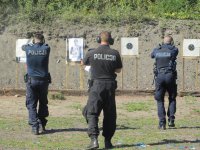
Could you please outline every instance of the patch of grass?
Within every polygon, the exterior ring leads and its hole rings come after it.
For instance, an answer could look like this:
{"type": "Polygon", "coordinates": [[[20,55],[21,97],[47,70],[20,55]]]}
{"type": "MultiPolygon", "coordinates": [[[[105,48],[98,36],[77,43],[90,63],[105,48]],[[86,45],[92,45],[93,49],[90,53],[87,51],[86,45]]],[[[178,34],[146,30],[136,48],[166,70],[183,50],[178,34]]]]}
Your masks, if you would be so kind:
{"type": "Polygon", "coordinates": [[[80,103],[74,103],[70,106],[74,109],[77,110],[82,110],[82,107],[80,103]]]}
{"type": "Polygon", "coordinates": [[[192,111],[200,115],[200,109],[195,109],[192,111]]]}
{"type": "Polygon", "coordinates": [[[150,103],[140,102],[130,102],[126,104],[124,104],[125,108],[128,112],[141,111],[149,111],[151,107],[151,104],[150,103]]]}
{"type": "Polygon", "coordinates": [[[65,96],[64,95],[62,92],[58,92],[56,93],[51,93],[49,94],[49,98],[53,100],[65,100],[65,96]]]}
{"type": "Polygon", "coordinates": [[[184,99],[185,100],[187,104],[194,104],[198,101],[197,100],[195,96],[187,95],[189,96],[185,96],[184,99]]]}

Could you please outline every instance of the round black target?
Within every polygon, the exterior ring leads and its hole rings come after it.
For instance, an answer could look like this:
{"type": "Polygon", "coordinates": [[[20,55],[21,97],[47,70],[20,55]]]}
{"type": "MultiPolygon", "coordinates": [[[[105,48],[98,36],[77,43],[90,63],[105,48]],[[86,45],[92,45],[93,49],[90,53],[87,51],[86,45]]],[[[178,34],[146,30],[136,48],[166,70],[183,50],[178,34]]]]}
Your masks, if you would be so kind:
{"type": "Polygon", "coordinates": [[[189,50],[192,51],[196,48],[195,47],[193,44],[190,44],[188,47],[189,50]]]}
{"type": "Polygon", "coordinates": [[[131,43],[127,43],[126,46],[127,49],[130,50],[133,48],[133,44],[131,43]]]}

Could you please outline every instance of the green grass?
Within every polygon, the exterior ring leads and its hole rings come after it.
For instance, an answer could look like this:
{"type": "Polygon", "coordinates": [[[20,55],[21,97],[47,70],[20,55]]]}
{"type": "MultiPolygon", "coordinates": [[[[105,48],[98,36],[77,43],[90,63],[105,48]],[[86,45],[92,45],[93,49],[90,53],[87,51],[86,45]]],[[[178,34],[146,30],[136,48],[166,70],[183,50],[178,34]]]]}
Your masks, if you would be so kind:
{"type": "Polygon", "coordinates": [[[65,100],[65,97],[63,93],[61,92],[57,92],[55,93],[51,93],[47,96],[49,96],[49,99],[54,100],[65,100]]]}
{"type": "Polygon", "coordinates": [[[192,111],[200,115],[200,109],[195,109],[192,111]]]}
{"type": "Polygon", "coordinates": [[[126,104],[124,104],[125,108],[128,112],[141,111],[149,111],[151,107],[152,104],[151,103],[139,102],[130,102],[126,104]]]}
{"type": "Polygon", "coordinates": [[[82,107],[80,103],[73,103],[70,107],[76,110],[82,110],[82,107]]]}
{"type": "Polygon", "coordinates": [[[196,104],[197,100],[196,97],[188,95],[189,96],[184,96],[184,100],[185,100],[187,104],[196,104]]]}
{"type": "MultiPolygon", "coordinates": [[[[117,147],[116,150],[135,150],[139,149],[152,150],[177,150],[184,146],[184,147],[200,149],[199,139],[200,135],[199,129],[200,127],[200,117],[198,113],[199,104],[198,97],[195,104],[189,103],[183,99],[178,99],[178,105],[176,123],[176,129],[168,129],[164,131],[157,130],[158,122],[157,113],[153,101],[147,101],[141,98],[140,102],[130,102],[130,100],[134,98],[130,97],[128,101],[124,100],[123,103],[117,103],[117,110],[118,114],[117,119],[117,127],[116,132],[112,140],[113,144],[117,147]],[[178,113],[178,109],[184,109],[186,106],[189,107],[191,112],[196,111],[196,113],[192,113],[184,114],[178,113]],[[147,148],[142,148],[139,146],[143,143],[147,148]],[[151,111],[151,113],[144,113],[141,111],[151,111]],[[127,109],[127,106],[131,108],[130,113],[127,109]],[[141,112],[143,115],[138,116],[141,112]],[[133,113],[137,111],[137,114],[133,113]]],[[[0,149],[10,149],[17,150],[21,149],[34,150],[73,150],[81,150],[85,148],[90,141],[87,135],[87,125],[80,111],[73,111],[79,109],[83,105],[82,101],[77,100],[73,103],[69,101],[75,99],[72,97],[68,97],[68,101],[63,101],[59,103],[59,109],[64,109],[67,115],[61,116],[54,116],[55,110],[53,110],[55,101],[49,104],[51,115],[48,117],[47,134],[37,136],[31,135],[30,128],[27,123],[27,119],[25,115],[18,118],[18,114],[16,112],[16,117],[13,115],[6,117],[0,113],[0,149]]],[[[104,138],[100,135],[99,137],[100,149],[104,148],[104,138]]],[[[21,106],[22,103],[16,103],[11,109],[14,107],[18,110],[21,106]]],[[[99,120],[99,127],[102,127],[102,113],[99,120]]],[[[0,105],[0,109],[1,111],[4,105],[0,105]]]]}

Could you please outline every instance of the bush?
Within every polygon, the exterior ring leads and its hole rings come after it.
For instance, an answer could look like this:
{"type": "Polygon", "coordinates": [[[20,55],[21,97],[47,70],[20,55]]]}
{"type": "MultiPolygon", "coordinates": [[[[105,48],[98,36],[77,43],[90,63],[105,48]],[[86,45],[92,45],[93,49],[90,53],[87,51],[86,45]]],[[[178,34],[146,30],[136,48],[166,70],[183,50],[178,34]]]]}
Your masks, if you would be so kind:
{"type": "Polygon", "coordinates": [[[0,10],[1,14],[0,19],[6,15],[19,13],[18,14],[23,17],[19,17],[17,21],[21,21],[25,20],[38,23],[49,23],[56,19],[60,19],[68,21],[77,22],[98,22],[103,23],[108,22],[115,23],[126,22],[130,22],[134,20],[138,20],[160,18],[185,19],[200,19],[200,0],[106,0],[102,1],[98,0],[45,0],[0,0],[1,5],[0,10]]]}

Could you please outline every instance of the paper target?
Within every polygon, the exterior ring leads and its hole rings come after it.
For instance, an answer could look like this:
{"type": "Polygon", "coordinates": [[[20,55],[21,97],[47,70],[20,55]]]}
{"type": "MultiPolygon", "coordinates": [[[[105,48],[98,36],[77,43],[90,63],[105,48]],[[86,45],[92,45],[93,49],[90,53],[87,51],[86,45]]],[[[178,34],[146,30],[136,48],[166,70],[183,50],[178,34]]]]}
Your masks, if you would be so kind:
{"type": "Polygon", "coordinates": [[[26,61],[26,56],[25,51],[22,50],[22,46],[26,44],[32,43],[31,39],[19,39],[17,40],[16,41],[16,61],[19,63],[25,63],[26,61]]]}
{"type": "Polygon", "coordinates": [[[138,38],[136,37],[122,37],[121,40],[121,54],[124,55],[135,55],[137,56],[139,54],[138,49],[138,38]]]}
{"type": "Polygon", "coordinates": [[[67,51],[69,61],[81,61],[83,58],[83,38],[72,38],[68,39],[68,53],[67,51]]]}
{"type": "Polygon", "coordinates": [[[195,57],[200,56],[200,39],[184,39],[183,44],[183,56],[195,57]]]}

